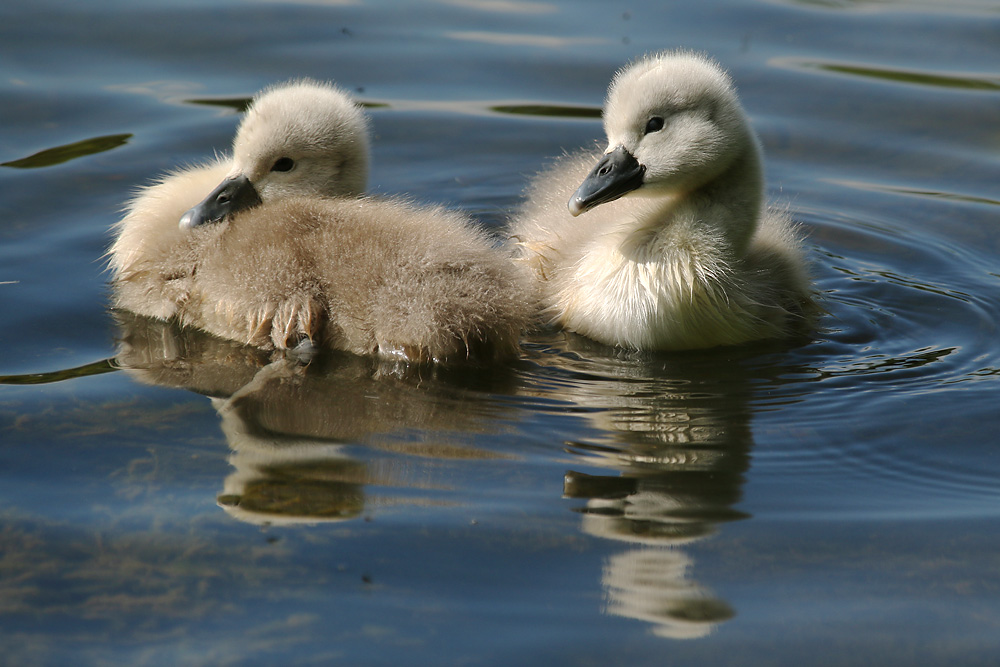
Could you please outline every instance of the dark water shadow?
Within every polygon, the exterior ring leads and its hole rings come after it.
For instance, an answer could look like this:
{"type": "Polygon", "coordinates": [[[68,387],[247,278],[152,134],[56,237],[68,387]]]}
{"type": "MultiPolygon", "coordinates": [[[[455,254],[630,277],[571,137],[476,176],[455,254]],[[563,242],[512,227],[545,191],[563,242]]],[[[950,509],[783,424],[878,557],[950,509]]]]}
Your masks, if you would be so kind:
{"type": "Polygon", "coordinates": [[[104,359],[76,367],[48,372],[11,375],[0,375],[0,385],[33,385],[54,383],[79,378],[94,376],[116,371],[118,368],[112,359],[104,359]]]}
{"type": "Polygon", "coordinates": [[[877,67],[869,65],[826,62],[797,59],[781,59],[775,62],[798,69],[819,71],[886,82],[956,90],[994,92],[1000,90],[1000,79],[992,77],[971,76],[958,74],[949,74],[900,69],[877,67]]]}
{"type": "MultiPolygon", "coordinates": [[[[186,99],[184,103],[195,105],[215,107],[226,109],[242,114],[248,109],[253,100],[251,97],[238,97],[236,98],[194,98],[186,99]]],[[[364,101],[356,100],[356,103],[363,108],[367,109],[384,108],[389,108],[390,104],[383,102],[364,101]]]]}
{"type": "Polygon", "coordinates": [[[10,161],[0,163],[0,166],[21,169],[28,169],[49,167],[61,164],[76,159],[112,150],[126,144],[133,134],[125,133],[95,137],[43,150],[26,157],[10,161]]]}
{"type": "Polygon", "coordinates": [[[540,117],[598,119],[602,118],[602,109],[597,107],[572,106],[545,104],[522,104],[520,105],[498,105],[490,106],[489,110],[498,113],[511,115],[540,117]]]}

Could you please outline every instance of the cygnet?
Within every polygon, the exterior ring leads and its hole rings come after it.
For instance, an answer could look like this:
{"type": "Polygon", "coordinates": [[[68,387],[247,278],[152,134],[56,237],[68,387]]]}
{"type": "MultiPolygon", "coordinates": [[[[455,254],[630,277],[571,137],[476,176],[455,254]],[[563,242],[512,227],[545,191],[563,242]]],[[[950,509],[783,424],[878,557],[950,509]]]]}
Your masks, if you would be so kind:
{"type": "Polygon", "coordinates": [[[363,196],[368,174],[368,122],[361,109],[338,87],[311,81],[299,81],[266,90],[253,100],[236,133],[232,154],[202,166],[181,170],[142,190],[129,204],[109,253],[115,306],[146,316],[178,321],[225,338],[266,349],[286,349],[304,345],[413,361],[448,361],[505,357],[514,354],[529,314],[527,275],[464,216],[441,208],[363,196]]]}
{"type": "Polygon", "coordinates": [[[815,305],[797,230],[785,214],[765,206],[761,150],[728,75],[709,58],[686,52],[663,52],[645,57],[619,71],[611,83],[603,113],[608,148],[596,156],[591,150],[564,158],[535,178],[511,229],[522,261],[535,277],[540,306],[550,322],[601,342],[638,350],[684,350],[787,337],[808,328],[815,305]]]}

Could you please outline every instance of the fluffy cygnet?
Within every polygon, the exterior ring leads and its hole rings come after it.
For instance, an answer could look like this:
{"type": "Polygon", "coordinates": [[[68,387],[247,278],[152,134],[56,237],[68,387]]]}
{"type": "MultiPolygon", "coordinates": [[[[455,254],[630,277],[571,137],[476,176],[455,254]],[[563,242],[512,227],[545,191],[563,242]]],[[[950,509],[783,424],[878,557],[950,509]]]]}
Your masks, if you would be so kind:
{"type": "Polygon", "coordinates": [[[109,253],[116,306],[144,315],[177,321],[223,337],[267,349],[291,348],[308,341],[314,345],[416,361],[502,356],[514,353],[528,316],[525,279],[513,264],[461,215],[434,207],[420,207],[399,201],[362,197],[368,170],[367,120],[359,107],[337,88],[306,80],[266,90],[254,100],[239,127],[231,155],[204,166],[182,170],[145,189],[130,203],[109,253]]]}
{"type": "Polygon", "coordinates": [[[637,349],[693,349],[783,337],[806,327],[813,307],[810,283],[794,228],[786,216],[765,207],[763,171],[759,145],[727,74],[712,60],[687,52],[665,52],[645,57],[615,74],[603,113],[608,145],[602,156],[589,151],[564,158],[535,179],[511,231],[520,248],[520,258],[534,271],[542,306],[552,322],[603,343],[637,349]]]}

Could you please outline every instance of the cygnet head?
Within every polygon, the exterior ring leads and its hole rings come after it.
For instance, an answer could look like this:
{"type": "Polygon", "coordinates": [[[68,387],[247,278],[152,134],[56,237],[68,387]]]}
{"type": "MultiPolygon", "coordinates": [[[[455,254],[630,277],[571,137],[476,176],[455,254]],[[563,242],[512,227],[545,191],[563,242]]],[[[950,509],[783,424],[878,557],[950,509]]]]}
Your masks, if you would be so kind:
{"type": "Polygon", "coordinates": [[[603,116],[608,145],[604,156],[570,200],[569,209],[573,216],[634,191],[655,195],[692,190],[712,180],[748,150],[756,151],[756,144],[730,79],[717,63],[697,54],[682,52],[666,52],[648,56],[619,71],[610,85],[603,116]]]}
{"type": "Polygon", "coordinates": [[[365,115],[346,93],[329,84],[303,80],[268,88],[252,101],[238,129],[233,146],[232,169],[226,179],[201,202],[181,216],[180,227],[187,229],[209,222],[217,222],[244,209],[294,196],[359,196],[366,187],[368,171],[368,124],[365,115]]]}

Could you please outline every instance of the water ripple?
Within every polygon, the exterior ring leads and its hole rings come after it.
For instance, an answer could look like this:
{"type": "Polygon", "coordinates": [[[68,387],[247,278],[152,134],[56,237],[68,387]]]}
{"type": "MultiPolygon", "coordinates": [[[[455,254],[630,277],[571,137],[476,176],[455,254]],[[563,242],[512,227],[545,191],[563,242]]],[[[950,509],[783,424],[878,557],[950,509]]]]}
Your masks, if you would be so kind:
{"type": "MultiPolygon", "coordinates": [[[[993,437],[986,416],[996,412],[989,382],[997,380],[1000,355],[996,344],[1000,314],[1000,281],[992,270],[992,257],[955,237],[946,238],[919,228],[903,231],[879,221],[849,223],[828,212],[812,211],[807,224],[823,242],[815,261],[816,280],[829,313],[816,340],[782,356],[772,376],[772,390],[756,394],[752,404],[759,417],[754,461],[763,475],[780,486],[809,487],[809,511],[828,510],[839,516],[920,516],[999,511],[1000,503],[1000,451],[984,459],[983,444],[993,437]],[[783,410],[790,403],[797,404],[794,413],[783,410]]],[[[775,364],[777,354],[754,362],[775,364]]]]}
{"type": "Polygon", "coordinates": [[[610,468],[629,478],[656,477],[672,488],[699,475],[726,476],[728,485],[690,502],[711,512],[731,511],[752,451],[755,473],[775,487],[805,487],[795,511],[861,516],[991,511],[1000,506],[1000,460],[982,461],[976,442],[952,441],[978,432],[972,416],[951,427],[959,403],[972,415],[993,411],[989,383],[1000,378],[1000,353],[996,345],[1000,307],[1000,283],[990,255],[961,239],[883,219],[849,220],[838,212],[815,209],[796,213],[812,234],[815,280],[827,313],[815,337],[801,345],[776,344],[680,353],[640,353],[608,348],[570,334],[556,333],[530,338],[518,383],[528,409],[566,419],[564,449],[581,465],[610,468]]]}
{"type": "Polygon", "coordinates": [[[877,67],[866,65],[840,64],[836,63],[798,59],[781,59],[782,64],[797,68],[819,70],[835,74],[867,78],[901,84],[925,86],[954,89],[995,92],[1000,90],[1000,79],[993,77],[952,73],[934,73],[918,71],[877,67]]]}
{"type": "Polygon", "coordinates": [[[1000,205],[1000,200],[981,196],[940,190],[924,189],[886,184],[877,184],[866,182],[832,178],[826,180],[831,183],[857,189],[906,195],[918,197],[926,197],[946,201],[996,206],[1000,205]]]}
{"type": "Polygon", "coordinates": [[[127,143],[133,134],[127,133],[94,137],[68,144],[45,149],[23,158],[0,163],[0,166],[22,169],[28,169],[55,166],[79,158],[115,149],[127,143]]]}

